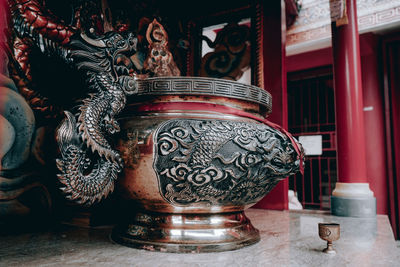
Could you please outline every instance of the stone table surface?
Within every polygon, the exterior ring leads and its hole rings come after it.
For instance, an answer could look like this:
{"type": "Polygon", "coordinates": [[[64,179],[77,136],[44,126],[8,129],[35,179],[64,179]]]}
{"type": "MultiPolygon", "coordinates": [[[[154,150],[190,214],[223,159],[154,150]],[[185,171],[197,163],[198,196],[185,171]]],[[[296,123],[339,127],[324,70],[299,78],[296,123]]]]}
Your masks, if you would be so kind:
{"type": "Polygon", "coordinates": [[[379,215],[375,218],[357,218],[339,217],[323,214],[304,212],[274,211],[268,210],[250,209],[245,212],[251,220],[254,226],[260,230],[261,241],[254,245],[234,251],[214,253],[194,254],[178,254],[146,251],[125,247],[112,242],[109,237],[112,228],[94,229],[87,229],[61,225],[41,232],[18,234],[4,234],[0,236],[0,266],[173,266],[320,266],[400,266],[400,249],[396,245],[387,216],[379,215]],[[338,253],[334,255],[325,254],[320,251],[326,246],[326,242],[320,239],[318,235],[318,222],[330,222],[341,223],[341,238],[333,244],[338,253]]]}

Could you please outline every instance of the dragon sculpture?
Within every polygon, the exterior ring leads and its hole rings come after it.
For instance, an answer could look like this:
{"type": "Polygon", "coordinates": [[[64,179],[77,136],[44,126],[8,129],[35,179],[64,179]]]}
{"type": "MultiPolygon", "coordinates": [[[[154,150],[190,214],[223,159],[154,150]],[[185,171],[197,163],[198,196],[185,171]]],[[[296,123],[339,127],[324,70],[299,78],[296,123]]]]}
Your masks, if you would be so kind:
{"type": "Polygon", "coordinates": [[[30,80],[29,65],[27,54],[31,46],[37,46],[43,54],[57,57],[76,69],[84,71],[87,78],[87,84],[91,92],[87,98],[83,100],[76,118],[70,111],[65,111],[66,117],[57,130],[57,139],[62,157],[57,160],[57,166],[61,172],[58,176],[63,185],[62,190],[66,193],[68,198],[82,204],[91,204],[107,196],[114,189],[114,181],[122,168],[123,162],[118,152],[113,150],[106,137],[120,130],[115,117],[125,106],[127,96],[137,93],[136,79],[125,66],[117,63],[122,62],[136,51],[137,39],[134,34],[127,32],[121,33],[110,31],[97,38],[88,37],[90,34],[76,27],[67,25],[48,11],[36,0],[8,0],[15,35],[13,41],[14,56],[24,74],[25,82],[30,80]]]}

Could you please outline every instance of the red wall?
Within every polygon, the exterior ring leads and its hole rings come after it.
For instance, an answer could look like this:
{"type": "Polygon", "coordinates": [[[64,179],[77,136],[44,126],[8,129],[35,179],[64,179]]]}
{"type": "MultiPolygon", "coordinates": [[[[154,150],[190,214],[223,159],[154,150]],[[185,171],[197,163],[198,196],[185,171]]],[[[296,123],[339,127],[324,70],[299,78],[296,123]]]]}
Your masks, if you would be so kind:
{"type": "Polygon", "coordinates": [[[361,59],[362,71],[363,94],[364,106],[367,110],[364,111],[366,147],[367,173],[369,182],[371,189],[374,193],[377,200],[377,214],[388,214],[388,203],[387,176],[385,127],[384,116],[383,85],[380,78],[381,67],[378,56],[380,52],[379,40],[376,35],[370,34],[360,38],[361,59]]]}
{"type": "Polygon", "coordinates": [[[286,57],[286,68],[287,72],[294,72],[324,66],[328,65],[332,65],[332,48],[327,48],[295,55],[286,57]]]}
{"type": "MultiPolygon", "coordinates": [[[[380,78],[381,67],[379,61],[380,52],[379,47],[379,37],[371,33],[360,35],[360,47],[364,106],[368,109],[364,111],[365,127],[367,171],[367,178],[371,188],[377,199],[377,214],[388,214],[388,209],[387,173],[386,166],[386,158],[385,135],[383,106],[383,87],[380,78]]],[[[330,65],[332,65],[332,48],[323,49],[291,56],[286,57],[286,64],[287,72],[293,72],[330,65]]]]}

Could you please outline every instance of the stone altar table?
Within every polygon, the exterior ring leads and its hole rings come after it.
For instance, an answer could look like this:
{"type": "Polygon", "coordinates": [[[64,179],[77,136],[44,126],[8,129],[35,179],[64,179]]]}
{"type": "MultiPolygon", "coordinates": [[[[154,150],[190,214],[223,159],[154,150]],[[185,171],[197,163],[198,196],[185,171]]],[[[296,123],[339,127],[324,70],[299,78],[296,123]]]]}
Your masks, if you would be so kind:
{"type": "Polygon", "coordinates": [[[85,229],[62,225],[54,225],[48,230],[42,232],[18,234],[3,234],[0,238],[0,266],[153,266],[300,266],[399,266],[400,260],[400,249],[396,245],[387,216],[379,215],[375,218],[358,218],[340,217],[319,213],[250,209],[245,212],[260,231],[261,241],[254,245],[234,251],[214,253],[192,254],[181,254],[154,252],[129,248],[113,243],[110,239],[111,227],[99,229],[85,229]],[[334,255],[328,255],[321,252],[327,243],[318,237],[318,222],[335,222],[341,224],[341,239],[333,243],[338,254],[334,255]]]}

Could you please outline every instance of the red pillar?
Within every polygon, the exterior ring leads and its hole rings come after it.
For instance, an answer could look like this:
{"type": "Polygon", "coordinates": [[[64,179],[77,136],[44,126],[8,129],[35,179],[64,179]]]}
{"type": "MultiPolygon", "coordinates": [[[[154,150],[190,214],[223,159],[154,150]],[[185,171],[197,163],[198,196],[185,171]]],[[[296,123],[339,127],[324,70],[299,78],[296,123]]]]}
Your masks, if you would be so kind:
{"type": "MultiPolygon", "coordinates": [[[[285,5],[283,0],[279,1],[268,1],[268,5],[265,1],[259,1],[263,12],[262,37],[263,35],[263,72],[264,88],[270,92],[272,96],[273,107],[272,112],[268,118],[269,120],[282,126],[287,129],[288,125],[287,104],[287,89],[285,59],[285,38],[286,34],[285,5]]],[[[281,210],[288,209],[288,192],[289,186],[288,179],[284,179],[265,197],[253,207],[255,208],[274,209],[281,210]]]]}
{"type": "Polygon", "coordinates": [[[335,90],[337,135],[338,149],[337,154],[338,166],[338,176],[340,182],[357,182],[362,183],[367,182],[366,165],[364,127],[363,104],[361,74],[360,53],[355,0],[347,0],[348,19],[349,24],[337,27],[333,24],[332,29],[332,41],[333,49],[335,90]]]}
{"type": "Polygon", "coordinates": [[[366,153],[365,145],[364,124],[363,101],[361,75],[360,53],[356,6],[356,0],[346,0],[346,8],[348,20],[348,24],[337,26],[334,22],[332,25],[332,38],[336,110],[338,179],[339,181],[336,186],[332,200],[332,212],[338,215],[364,217],[365,214],[361,214],[364,207],[368,210],[367,215],[376,214],[376,207],[370,207],[375,200],[367,182],[366,153]],[[366,198],[367,204],[362,201],[357,201],[361,198],[366,198]]]}

